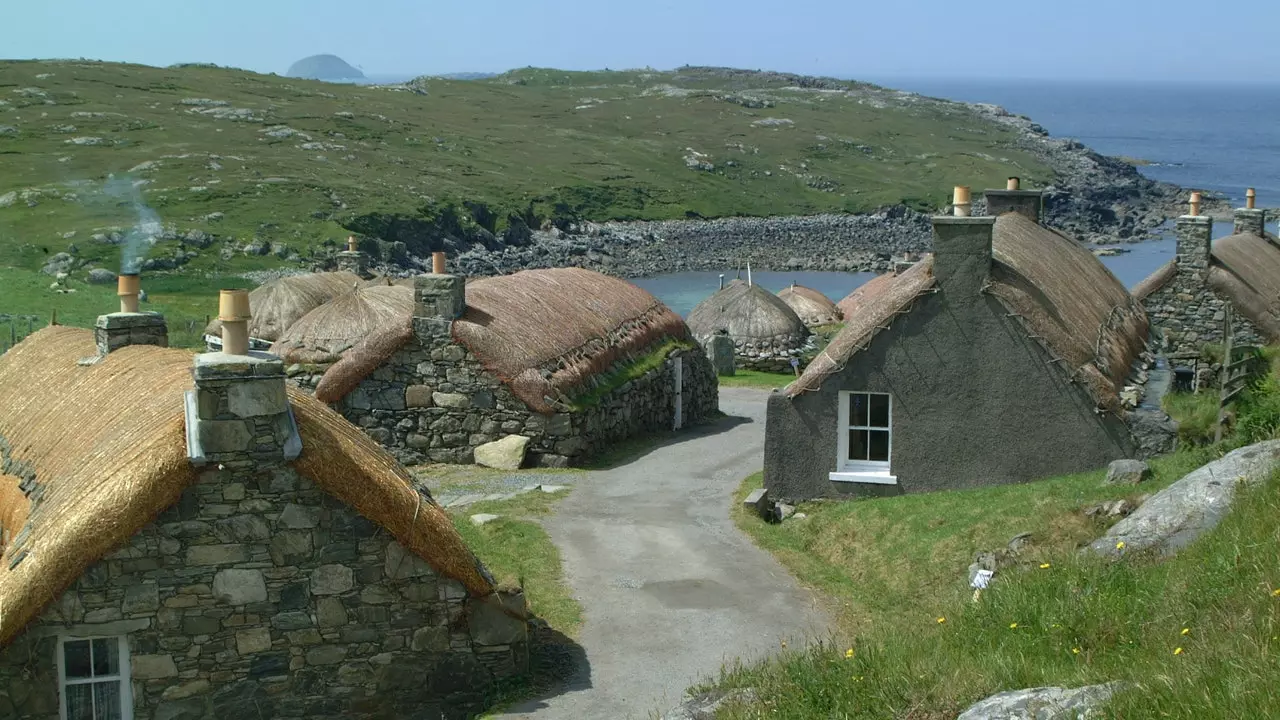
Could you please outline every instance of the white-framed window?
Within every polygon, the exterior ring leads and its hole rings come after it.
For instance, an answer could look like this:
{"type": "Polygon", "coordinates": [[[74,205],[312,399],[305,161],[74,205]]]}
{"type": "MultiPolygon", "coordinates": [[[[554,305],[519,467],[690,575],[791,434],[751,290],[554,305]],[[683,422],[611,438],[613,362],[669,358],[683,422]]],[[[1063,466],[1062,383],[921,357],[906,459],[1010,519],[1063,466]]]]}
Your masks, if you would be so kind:
{"type": "Polygon", "coordinates": [[[122,637],[61,637],[58,642],[57,657],[59,680],[60,711],[62,720],[133,720],[132,696],[127,641],[122,637]]]}
{"type": "Polygon", "coordinates": [[[838,454],[835,473],[831,473],[831,480],[842,481],[896,484],[896,479],[890,472],[892,449],[892,397],[886,393],[842,391],[839,396],[838,429],[838,454]]]}

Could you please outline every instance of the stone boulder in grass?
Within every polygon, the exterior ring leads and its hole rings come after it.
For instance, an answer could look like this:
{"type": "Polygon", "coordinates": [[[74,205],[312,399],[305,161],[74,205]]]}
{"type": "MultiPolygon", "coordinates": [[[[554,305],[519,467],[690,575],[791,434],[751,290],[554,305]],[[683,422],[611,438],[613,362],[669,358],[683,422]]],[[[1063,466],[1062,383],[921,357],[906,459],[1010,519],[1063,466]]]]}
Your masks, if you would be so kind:
{"type": "Polygon", "coordinates": [[[956,720],[1085,720],[1102,717],[1098,708],[1107,702],[1115,692],[1123,688],[1122,682],[1076,688],[1042,687],[1002,692],[982,700],[965,710],[956,720]]]}
{"type": "Polygon", "coordinates": [[[476,464],[496,469],[511,470],[519,469],[523,464],[527,447],[530,442],[531,438],[520,435],[509,435],[497,440],[477,446],[473,451],[476,464]]]}

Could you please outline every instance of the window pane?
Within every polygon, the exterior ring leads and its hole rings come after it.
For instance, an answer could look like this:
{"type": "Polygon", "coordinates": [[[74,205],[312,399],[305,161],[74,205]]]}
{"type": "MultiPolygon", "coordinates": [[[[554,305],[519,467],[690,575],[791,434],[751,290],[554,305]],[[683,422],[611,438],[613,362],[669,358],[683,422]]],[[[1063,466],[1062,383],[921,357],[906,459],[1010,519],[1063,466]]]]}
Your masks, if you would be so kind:
{"type": "Polygon", "coordinates": [[[64,643],[64,660],[65,674],[67,678],[86,678],[91,677],[90,648],[90,641],[86,640],[70,641],[64,643]]]}
{"type": "Polygon", "coordinates": [[[122,720],[121,695],[121,684],[118,680],[102,683],[96,683],[92,685],[95,703],[96,714],[93,720],[122,720]]]}
{"type": "Polygon", "coordinates": [[[117,638],[93,639],[93,676],[119,675],[119,657],[118,648],[119,642],[117,638]]]}
{"type": "Polygon", "coordinates": [[[890,426],[890,415],[889,411],[890,405],[890,400],[888,395],[878,394],[869,395],[869,426],[886,428],[890,426]]]}
{"type": "Polygon", "coordinates": [[[869,431],[869,440],[868,459],[872,461],[887,462],[889,459],[889,431],[869,431]]]}
{"type": "Polygon", "coordinates": [[[849,430],[849,445],[848,460],[867,460],[867,437],[868,431],[864,430],[849,430]]]}
{"type": "Polygon", "coordinates": [[[96,720],[93,716],[93,690],[92,685],[85,684],[77,685],[64,685],[64,693],[66,694],[67,720],[96,720]]]}
{"type": "Polygon", "coordinates": [[[850,397],[850,426],[866,426],[868,417],[867,395],[863,393],[853,393],[850,397]]]}

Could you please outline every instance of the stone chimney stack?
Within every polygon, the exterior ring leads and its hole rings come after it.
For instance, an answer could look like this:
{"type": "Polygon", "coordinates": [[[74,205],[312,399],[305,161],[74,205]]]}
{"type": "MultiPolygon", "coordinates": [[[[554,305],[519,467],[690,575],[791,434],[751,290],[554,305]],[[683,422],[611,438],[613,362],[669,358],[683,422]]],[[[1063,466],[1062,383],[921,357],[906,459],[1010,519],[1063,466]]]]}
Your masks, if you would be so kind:
{"type": "Polygon", "coordinates": [[[1020,177],[1009,177],[1005,190],[993,189],[984,192],[987,204],[987,211],[989,215],[997,217],[1008,212],[1016,212],[1039,224],[1042,219],[1042,191],[1020,189],[1020,177]]]}
{"type": "Polygon", "coordinates": [[[194,390],[186,392],[186,417],[188,454],[192,463],[198,465],[215,463],[235,472],[250,471],[296,459],[302,451],[302,445],[288,400],[283,361],[273,354],[247,350],[248,303],[246,290],[222,290],[220,300],[224,351],[198,354],[193,361],[194,390]]]}
{"type": "Polygon", "coordinates": [[[414,297],[415,303],[413,321],[414,332],[421,339],[448,337],[451,331],[451,323],[465,312],[465,281],[462,277],[445,273],[444,253],[433,253],[433,273],[416,276],[414,280],[414,297]]]}
{"type": "Polygon", "coordinates": [[[131,345],[148,345],[168,347],[167,325],[163,315],[153,312],[139,312],[140,277],[136,274],[123,274],[118,277],[118,296],[120,300],[120,311],[99,316],[95,324],[95,336],[99,357],[124,347],[131,345]]]}
{"type": "Polygon", "coordinates": [[[349,236],[346,250],[338,253],[337,258],[337,270],[350,272],[365,279],[372,277],[368,270],[368,258],[367,254],[359,250],[357,241],[353,236],[349,236]]]}
{"type": "Polygon", "coordinates": [[[970,217],[970,196],[968,188],[957,186],[953,203],[953,215],[932,217],[934,264],[933,268],[940,290],[955,297],[976,297],[989,276],[992,260],[992,239],[995,217],[970,217]]]}
{"type": "Polygon", "coordinates": [[[1201,201],[1201,193],[1193,191],[1189,204],[1189,213],[1178,218],[1175,225],[1176,245],[1176,264],[1179,272],[1192,272],[1204,280],[1209,267],[1213,228],[1212,218],[1200,215],[1201,201]]]}
{"type": "Polygon", "coordinates": [[[1234,234],[1251,234],[1259,236],[1265,236],[1265,211],[1256,208],[1256,193],[1253,187],[1246,190],[1246,204],[1244,208],[1234,210],[1234,234]]]}

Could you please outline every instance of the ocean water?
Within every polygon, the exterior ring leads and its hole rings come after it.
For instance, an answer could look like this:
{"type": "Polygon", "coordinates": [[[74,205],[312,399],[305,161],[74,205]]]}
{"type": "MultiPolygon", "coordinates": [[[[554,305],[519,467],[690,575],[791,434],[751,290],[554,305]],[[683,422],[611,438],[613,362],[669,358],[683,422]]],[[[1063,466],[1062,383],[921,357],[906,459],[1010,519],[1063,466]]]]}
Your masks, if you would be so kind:
{"type": "MultiPolygon", "coordinates": [[[[1280,84],[1266,85],[1223,84],[1211,85],[1045,81],[979,81],[881,77],[865,79],[890,87],[958,101],[992,103],[1031,118],[1054,136],[1074,138],[1102,154],[1135,158],[1151,164],[1139,168],[1146,176],[1190,188],[1220,192],[1242,206],[1246,187],[1255,187],[1260,207],[1280,207],[1280,95],[1280,84]]],[[[683,315],[717,289],[719,272],[673,274],[633,280],[683,315]]],[[[1131,288],[1174,256],[1174,241],[1168,232],[1161,240],[1120,246],[1126,253],[1101,259],[1124,285],[1131,288]]],[[[754,281],[775,291],[793,282],[810,286],[837,300],[875,275],[868,273],[757,273],[754,281]]],[[[1231,233],[1231,222],[1215,223],[1215,238],[1231,233]]],[[[727,280],[737,271],[726,270],[727,280]]]]}

